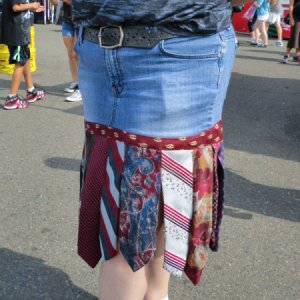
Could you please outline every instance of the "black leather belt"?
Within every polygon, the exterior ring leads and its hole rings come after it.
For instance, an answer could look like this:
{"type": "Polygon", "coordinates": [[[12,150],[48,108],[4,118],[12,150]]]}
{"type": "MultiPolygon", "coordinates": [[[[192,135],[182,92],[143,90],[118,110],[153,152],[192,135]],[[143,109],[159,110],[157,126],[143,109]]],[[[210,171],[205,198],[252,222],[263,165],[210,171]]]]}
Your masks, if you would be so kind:
{"type": "Polygon", "coordinates": [[[105,48],[112,49],[120,47],[147,48],[153,48],[160,40],[164,39],[168,39],[176,37],[177,35],[163,31],[161,29],[154,27],[140,26],[142,25],[134,26],[127,26],[125,27],[112,25],[98,28],[91,28],[87,27],[84,30],[83,38],[87,40],[95,43],[99,43],[100,47],[105,48]]]}

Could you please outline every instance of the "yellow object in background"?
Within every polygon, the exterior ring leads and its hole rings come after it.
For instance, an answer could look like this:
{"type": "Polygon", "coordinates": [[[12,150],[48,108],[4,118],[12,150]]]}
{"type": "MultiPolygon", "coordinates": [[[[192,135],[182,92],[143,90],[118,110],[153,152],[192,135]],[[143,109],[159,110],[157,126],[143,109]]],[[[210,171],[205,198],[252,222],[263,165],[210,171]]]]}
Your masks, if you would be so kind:
{"type": "MultiPolygon", "coordinates": [[[[7,46],[2,44],[0,44],[0,73],[7,74],[13,74],[14,68],[14,64],[9,64],[9,51],[7,46]]],[[[35,31],[34,26],[31,26],[30,32],[31,38],[31,42],[29,45],[30,52],[30,56],[31,56],[29,61],[30,63],[30,68],[31,72],[35,72],[37,68],[36,65],[36,58],[35,37],[35,31]]]]}

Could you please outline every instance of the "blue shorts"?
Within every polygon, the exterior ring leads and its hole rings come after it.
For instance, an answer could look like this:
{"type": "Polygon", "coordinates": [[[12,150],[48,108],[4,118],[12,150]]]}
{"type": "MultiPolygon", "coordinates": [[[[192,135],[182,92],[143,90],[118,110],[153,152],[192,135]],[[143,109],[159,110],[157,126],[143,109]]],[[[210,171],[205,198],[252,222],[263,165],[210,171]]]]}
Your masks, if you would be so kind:
{"type": "Polygon", "coordinates": [[[75,37],[75,33],[76,31],[75,26],[64,22],[62,22],[62,36],[73,37],[75,37]]]}
{"type": "Polygon", "coordinates": [[[103,49],[97,44],[82,39],[82,29],[74,49],[79,54],[79,85],[83,97],[84,115],[86,121],[98,123],[133,133],[148,136],[158,136],[164,138],[171,138],[183,136],[192,136],[210,128],[222,118],[222,109],[228,86],[236,49],[234,29],[230,28],[216,34],[206,35],[183,36],[161,41],[152,49],[131,48],[103,49]]]}

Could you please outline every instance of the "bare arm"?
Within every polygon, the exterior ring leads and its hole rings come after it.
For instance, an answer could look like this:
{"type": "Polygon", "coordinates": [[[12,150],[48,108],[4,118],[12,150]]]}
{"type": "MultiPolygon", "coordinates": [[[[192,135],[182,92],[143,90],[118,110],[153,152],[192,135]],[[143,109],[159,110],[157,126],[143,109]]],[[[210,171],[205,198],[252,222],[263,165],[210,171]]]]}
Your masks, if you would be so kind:
{"type": "Polygon", "coordinates": [[[12,10],[15,12],[19,12],[29,10],[35,12],[40,12],[44,10],[44,7],[39,4],[41,3],[35,2],[31,3],[23,3],[15,4],[12,6],[12,10]]]}
{"type": "Polygon", "coordinates": [[[295,22],[294,21],[293,14],[294,4],[294,0],[290,0],[289,3],[289,8],[290,24],[292,26],[294,26],[295,22]]]}

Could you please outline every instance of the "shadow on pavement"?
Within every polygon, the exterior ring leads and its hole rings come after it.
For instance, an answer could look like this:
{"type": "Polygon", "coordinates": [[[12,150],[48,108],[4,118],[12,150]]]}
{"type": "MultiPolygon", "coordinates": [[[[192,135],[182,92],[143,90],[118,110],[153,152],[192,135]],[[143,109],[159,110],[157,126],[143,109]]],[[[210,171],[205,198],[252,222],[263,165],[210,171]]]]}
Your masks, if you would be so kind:
{"type": "Polygon", "coordinates": [[[299,81],[286,78],[270,78],[246,75],[233,72],[225,104],[224,111],[225,147],[236,150],[255,154],[259,154],[291,161],[300,161],[300,136],[299,81]]]}
{"type": "MultiPolygon", "coordinates": [[[[65,84],[61,84],[52,86],[44,86],[37,85],[37,87],[40,87],[45,90],[46,94],[45,100],[47,100],[47,95],[56,96],[61,98],[59,101],[65,102],[64,99],[68,94],[64,93],[63,91],[64,89],[67,85],[67,83],[63,83],[65,84]]],[[[83,115],[83,109],[80,101],[78,106],[65,109],[63,109],[55,107],[48,106],[46,101],[43,100],[43,105],[39,107],[42,109],[57,110],[62,112],[69,113],[81,116],[83,115]]],[[[10,87],[10,80],[8,80],[0,79],[0,86],[1,86],[0,90],[6,90],[8,91],[10,87]]],[[[25,82],[22,82],[20,88],[19,95],[25,97],[26,95],[26,87],[24,83],[25,82]]],[[[1,110],[5,110],[4,109],[3,105],[0,105],[1,110]]],[[[5,99],[3,96],[2,99],[0,98],[3,102],[4,104],[5,99]]]]}
{"type": "Polygon", "coordinates": [[[236,54],[236,58],[247,59],[252,59],[256,61],[259,60],[257,61],[261,60],[262,61],[277,62],[279,63],[279,59],[274,58],[260,57],[255,56],[243,55],[238,54],[237,56],[236,54]]]}
{"type": "MultiPolygon", "coordinates": [[[[64,88],[69,84],[67,83],[64,83],[60,84],[51,86],[36,84],[37,87],[41,87],[42,88],[46,91],[46,95],[48,95],[59,96],[64,98],[67,95],[63,92],[64,90],[64,88]]],[[[11,83],[11,75],[8,75],[8,79],[0,79],[0,84],[1,90],[5,90],[9,91],[11,83]]],[[[26,93],[26,87],[24,81],[21,82],[19,93],[21,94],[21,95],[26,93]]],[[[33,79],[35,79],[35,77],[33,74],[33,79]]]]}
{"type": "Polygon", "coordinates": [[[226,172],[225,195],[225,214],[234,217],[242,219],[250,219],[253,217],[247,212],[252,212],[256,214],[261,214],[267,216],[296,222],[300,222],[300,191],[288,189],[272,187],[260,184],[254,183],[242,177],[227,170],[226,172]],[[239,208],[244,211],[240,213],[239,208]]]}
{"type": "Polygon", "coordinates": [[[45,165],[51,168],[64,170],[71,171],[78,171],[79,173],[80,165],[80,160],[63,157],[53,157],[49,158],[44,161],[45,165]]]}
{"type": "Polygon", "coordinates": [[[97,298],[79,287],[75,286],[70,279],[67,274],[59,269],[47,266],[43,260],[15,252],[5,248],[0,248],[0,272],[1,276],[0,283],[0,299],[10,300],[27,300],[42,299],[65,300],[67,299],[96,300],[97,298]]]}
{"type": "Polygon", "coordinates": [[[280,58],[282,58],[285,51],[285,47],[281,47],[282,52],[279,52],[275,50],[272,51],[270,48],[273,46],[271,46],[266,49],[264,49],[253,46],[252,50],[251,48],[250,50],[249,48],[245,51],[250,52],[256,52],[257,54],[258,50],[260,52],[265,52],[269,54],[272,54],[279,55],[280,58]]]}

